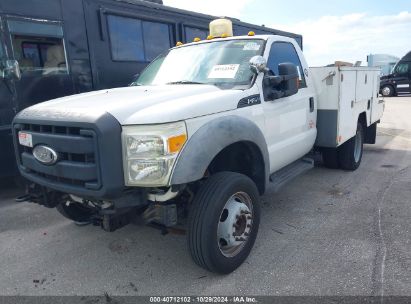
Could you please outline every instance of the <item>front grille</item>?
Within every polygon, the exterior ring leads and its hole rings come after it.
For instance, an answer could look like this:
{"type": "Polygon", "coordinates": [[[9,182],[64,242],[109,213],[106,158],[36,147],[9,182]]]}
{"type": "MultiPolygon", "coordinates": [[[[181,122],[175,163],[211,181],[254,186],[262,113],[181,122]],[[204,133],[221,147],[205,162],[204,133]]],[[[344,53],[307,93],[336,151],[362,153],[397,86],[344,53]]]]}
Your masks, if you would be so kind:
{"type": "Polygon", "coordinates": [[[102,184],[99,170],[98,159],[98,151],[97,136],[94,130],[85,128],[43,124],[32,124],[23,123],[15,125],[15,133],[18,150],[18,159],[22,170],[28,175],[41,182],[57,186],[64,186],[77,190],[82,189],[97,190],[101,188],[102,184]],[[33,155],[33,148],[18,144],[18,131],[23,131],[32,134],[33,147],[40,144],[50,147],[58,153],[58,161],[53,165],[45,165],[37,161],[33,155]]]}

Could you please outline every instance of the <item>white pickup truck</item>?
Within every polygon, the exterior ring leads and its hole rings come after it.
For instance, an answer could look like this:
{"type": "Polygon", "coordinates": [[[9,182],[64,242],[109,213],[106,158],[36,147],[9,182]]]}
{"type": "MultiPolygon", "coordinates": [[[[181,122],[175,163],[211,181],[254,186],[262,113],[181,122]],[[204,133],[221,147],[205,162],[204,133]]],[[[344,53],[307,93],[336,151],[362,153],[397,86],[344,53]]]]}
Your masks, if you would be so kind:
{"type": "Polygon", "coordinates": [[[360,165],[364,143],[375,144],[377,124],[383,113],[384,103],[378,99],[379,79],[377,70],[370,68],[340,67],[309,68],[297,43],[292,39],[280,36],[258,36],[251,33],[247,36],[216,38],[175,47],[162,54],[149,65],[132,86],[71,96],[50,101],[27,108],[17,115],[13,123],[16,154],[21,174],[32,183],[28,189],[32,201],[48,207],[55,207],[66,217],[77,222],[92,222],[110,232],[129,223],[137,216],[143,216],[147,222],[165,227],[182,225],[187,232],[188,247],[195,263],[213,272],[228,273],[240,266],[250,253],[257,235],[260,218],[259,196],[269,187],[278,187],[297,175],[313,167],[312,153],[321,152],[326,167],[354,170],[360,165]]]}

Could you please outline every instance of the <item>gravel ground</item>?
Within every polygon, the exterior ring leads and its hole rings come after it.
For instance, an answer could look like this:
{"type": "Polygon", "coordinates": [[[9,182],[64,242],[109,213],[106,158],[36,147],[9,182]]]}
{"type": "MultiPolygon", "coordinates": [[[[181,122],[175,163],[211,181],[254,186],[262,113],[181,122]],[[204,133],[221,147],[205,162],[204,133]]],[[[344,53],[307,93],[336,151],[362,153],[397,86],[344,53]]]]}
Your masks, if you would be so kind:
{"type": "Polygon", "coordinates": [[[377,145],[366,145],[362,166],[356,172],[346,172],[318,167],[291,182],[276,194],[270,188],[262,198],[262,217],[260,230],[254,249],[245,264],[230,275],[222,276],[212,274],[198,267],[191,261],[184,236],[169,234],[164,236],[152,228],[130,225],[113,233],[104,232],[100,228],[91,226],[79,227],[59,215],[56,210],[28,203],[16,203],[13,199],[20,191],[6,186],[0,189],[0,295],[137,295],[382,295],[411,295],[411,143],[411,97],[386,99],[386,111],[378,132],[377,145]]]}

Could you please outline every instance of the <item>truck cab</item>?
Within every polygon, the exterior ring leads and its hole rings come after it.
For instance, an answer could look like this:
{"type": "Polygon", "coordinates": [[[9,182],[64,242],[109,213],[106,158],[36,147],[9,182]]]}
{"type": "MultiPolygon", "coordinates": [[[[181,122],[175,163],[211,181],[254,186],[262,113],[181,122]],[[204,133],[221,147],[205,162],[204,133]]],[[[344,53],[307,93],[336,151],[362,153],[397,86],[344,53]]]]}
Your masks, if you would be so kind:
{"type": "Polygon", "coordinates": [[[219,273],[228,273],[240,266],[250,253],[257,235],[260,218],[259,196],[263,194],[271,182],[276,187],[314,166],[309,153],[315,150],[323,151],[328,165],[354,171],[361,162],[363,143],[375,141],[376,123],[379,117],[370,115],[373,108],[379,106],[375,98],[377,82],[374,71],[344,71],[324,70],[310,71],[298,44],[294,39],[276,35],[255,35],[252,31],[246,36],[233,37],[228,21],[221,21],[207,40],[178,45],[157,57],[130,87],[98,91],[56,99],[27,108],[18,114],[13,122],[16,155],[21,174],[33,183],[29,188],[30,200],[50,208],[56,207],[63,216],[78,222],[90,221],[108,231],[117,230],[139,215],[148,223],[163,227],[182,226],[187,232],[187,242],[193,260],[201,267],[219,273]],[[360,96],[334,96],[342,82],[350,91],[356,91],[350,80],[358,78],[358,86],[369,88],[360,96]],[[317,120],[320,105],[328,110],[320,115],[325,119],[317,120]],[[325,131],[318,135],[317,122],[325,131]],[[343,106],[345,114],[337,112],[343,106]]]}
{"type": "Polygon", "coordinates": [[[397,96],[399,94],[411,94],[411,51],[399,61],[397,63],[394,67],[391,74],[381,77],[380,93],[385,97],[397,96]]]}

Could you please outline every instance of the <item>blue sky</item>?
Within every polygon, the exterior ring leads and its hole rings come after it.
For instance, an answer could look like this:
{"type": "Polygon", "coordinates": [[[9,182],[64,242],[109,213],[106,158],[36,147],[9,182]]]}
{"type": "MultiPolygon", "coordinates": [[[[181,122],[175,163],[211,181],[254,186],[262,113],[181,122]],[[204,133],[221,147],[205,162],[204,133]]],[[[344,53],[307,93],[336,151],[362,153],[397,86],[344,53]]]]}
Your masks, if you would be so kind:
{"type": "Polygon", "coordinates": [[[295,22],[299,22],[305,19],[316,19],[325,15],[334,16],[340,16],[355,13],[365,13],[376,16],[395,14],[404,11],[411,11],[411,0],[343,0],[289,0],[290,1],[278,0],[270,1],[264,0],[249,1],[242,11],[242,20],[254,23],[261,23],[261,19],[265,25],[274,23],[285,24],[289,24],[295,22]]]}
{"type": "Polygon", "coordinates": [[[343,1],[331,0],[235,0],[163,0],[164,4],[194,11],[220,16],[229,16],[239,18],[240,20],[296,33],[303,35],[304,45],[304,52],[309,65],[314,66],[329,64],[337,60],[342,60],[354,62],[360,60],[366,65],[366,56],[371,53],[385,53],[400,57],[411,50],[411,0],[347,0],[343,1]]]}

